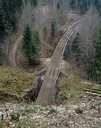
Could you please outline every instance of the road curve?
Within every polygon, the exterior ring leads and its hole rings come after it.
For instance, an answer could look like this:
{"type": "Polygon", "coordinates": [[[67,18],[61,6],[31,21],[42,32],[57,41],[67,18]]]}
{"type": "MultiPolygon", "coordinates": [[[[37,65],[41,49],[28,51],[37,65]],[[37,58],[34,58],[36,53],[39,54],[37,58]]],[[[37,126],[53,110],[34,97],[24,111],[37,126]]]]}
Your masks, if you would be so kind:
{"type": "Polygon", "coordinates": [[[66,30],[64,34],[58,43],[58,44],[51,58],[51,61],[49,65],[48,66],[47,72],[46,73],[44,77],[44,81],[43,83],[40,91],[36,102],[39,104],[45,105],[54,103],[55,101],[56,87],[56,83],[60,73],[61,67],[61,63],[63,58],[63,54],[66,46],[72,38],[74,38],[76,34],[78,31],[79,26],[80,22],[80,20],[79,20],[77,21],[76,21],[69,26],[66,30]]]}

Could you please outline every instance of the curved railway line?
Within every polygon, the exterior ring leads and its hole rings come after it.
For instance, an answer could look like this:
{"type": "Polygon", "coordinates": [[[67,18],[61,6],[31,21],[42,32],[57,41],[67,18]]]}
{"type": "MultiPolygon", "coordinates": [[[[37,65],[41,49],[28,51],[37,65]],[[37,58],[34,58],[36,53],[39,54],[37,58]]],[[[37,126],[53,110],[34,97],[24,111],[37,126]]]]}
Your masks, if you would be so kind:
{"type": "Polygon", "coordinates": [[[65,49],[65,48],[69,43],[70,40],[75,37],[75,36],[79,29],[79,27],[81,20],[78,20],[76,21],[70,25],[67,29],[58,43],[58,45],[57,45],[55,50],[51,58],[50,65],[49,63],[48,68],[44,77],[44,79],[40,92],[39,90],[39,94],[37,98],[37,103],[42,104],[50,104],[55,102],[54,99],[55,101],[56,87],[56,83],[58,79],[61,69],[61,67],[63,56],[65,49]]]}

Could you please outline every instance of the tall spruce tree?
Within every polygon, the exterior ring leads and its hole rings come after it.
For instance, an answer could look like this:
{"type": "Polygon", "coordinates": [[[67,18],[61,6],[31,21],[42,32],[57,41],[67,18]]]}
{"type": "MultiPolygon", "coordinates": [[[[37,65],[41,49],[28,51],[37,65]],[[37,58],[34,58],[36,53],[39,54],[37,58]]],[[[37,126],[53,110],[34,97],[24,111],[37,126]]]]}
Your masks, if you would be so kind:
{"type": "Polygon", "coordinates": [[[26,55],[30,63],[33,59],[34,60],[39,57],[39,56],[40,46],[39,48],[40,44],[40,40],[39,37],[38,32],[32,32],[30,27],[28,26],[30,25],[27,25],[24,32],[23,44],[23,48],[26,55]]]}
{"type": "Polygon", "coordinates": [[[97,35],[96,39],[94,43],[95,43],[95,54],[92,59],[89,55],[89,59],[87,61],[88,65],[87,72],[89,79],[95,81],[99,83],[101,83],[101,29],[97,34],[97,35]]]}
{"type": "Polygon", "coordinates": [[[36,7],[38,4],[38,0],[31,0],[32,5],[36,7]]]}
{"type": "Polygon", "coordinates": [[[40,49],[40,42],[39,33],[36,31],[35,30],[32,34],[33,44],[32,50],[34,54],[35,52],[34,57],[39,57],[40,49]]]}
{"type": "Polygon", "coordinates": [[[28,58],[29,60],[31,58],[32,54],[32,33],[30,28],[29,25],[27,25],[24,32],[23,45],[24,51],[28,58]]]}
{"type": "Polygon", "coordinates": [[[0,40],[3,40],[6,34],[5,27],[2,14],[1,13],[0,11],[0,40]]]}
{"type": "Polygon", "coordinates": [[[95,68],[94,66],[95,70],[94,68],[95,72],[95,79],[101,83],[101,28],[100,30],[97,37],[96,43],[96,47],[95,60],[95,68]]]}
{"type": "Polygon", "coordinates": [[[1,34],[0,39],[4,37],[6,35],[14,31],[15,29],[16,31],[16,25],[19,11],[21,10],[22,2],[22,0],[1,0],[0,3],[0,32],[1,34]]]}
{"type": "Polygon", "coordinates": [[[75,58],[75,61],[78,66],[82,61],[82,52],[80,48],[80,35],[78,33],[72,44],[71,50],[71,54],[72,58],[75,58]]]}

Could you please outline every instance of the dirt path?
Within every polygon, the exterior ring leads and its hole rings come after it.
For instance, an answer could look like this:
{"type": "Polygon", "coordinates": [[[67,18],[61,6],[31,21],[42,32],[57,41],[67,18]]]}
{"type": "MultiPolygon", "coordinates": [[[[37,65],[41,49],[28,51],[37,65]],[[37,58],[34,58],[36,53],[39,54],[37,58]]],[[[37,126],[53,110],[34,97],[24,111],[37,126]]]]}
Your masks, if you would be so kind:
{"type": "Polygon", "coordinates": [[[16,55],[19,44],[20,44],[23,37],[21,34],[18,39],[17,37],[17,39],[13,45],[12,46],[12,47],[9,52],[9,57],[10,65],[14,67],[16,67],[17,64],[16,59],[16,55]]]}

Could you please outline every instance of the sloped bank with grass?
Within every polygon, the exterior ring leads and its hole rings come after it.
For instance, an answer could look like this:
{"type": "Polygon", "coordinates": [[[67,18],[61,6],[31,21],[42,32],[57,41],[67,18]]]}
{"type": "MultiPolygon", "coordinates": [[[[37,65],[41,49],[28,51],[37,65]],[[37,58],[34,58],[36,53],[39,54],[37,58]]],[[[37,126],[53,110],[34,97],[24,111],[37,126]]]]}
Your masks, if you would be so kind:
{"type": "Polygon", "coordinates": [[[57,103],[60,104],[65,104],[63,103],[67,104],[65,103],[75,102],[79,101],[83,96],[87,94],[95,96],[100,96],[101,98],[101,85],[89,82],[89,81],[82,80],[79,76],[80,75],[74,74],[73,73],[72,77],[69,78],[65,80],[61,80],[59,83],[59,91],[57,97],[57,103]]]}
{"type": "Polygon", "coordinates": [[[21,99],[24,95],[28,89],[29,90],[32,89],[33,85],[32,84],[35,79],[35,77],[34,73],[29,73],[25,71],[23,69],[15,68],[14,68],[2,66],[0,68],[0,101],[6,101],[17,100],[21,100],[21,99]]]}

